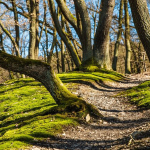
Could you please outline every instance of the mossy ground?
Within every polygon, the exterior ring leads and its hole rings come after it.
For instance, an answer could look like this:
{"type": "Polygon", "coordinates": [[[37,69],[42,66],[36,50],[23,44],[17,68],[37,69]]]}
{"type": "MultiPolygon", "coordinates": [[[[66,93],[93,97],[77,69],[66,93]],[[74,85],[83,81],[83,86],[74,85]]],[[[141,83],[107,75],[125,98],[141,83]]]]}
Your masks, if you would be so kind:
{"type": "Polygon", "coordinates": [[[79,81],[78,84],[81,81],[93,82],[97,81],[104,82],[111,81],[115,81],[117,82],[121,80],[125,79],[124,76],[113,71],[109,71],[104,69],[101,69],[97,72],[71,72],[63,74],[58,74],[58,75],[63,82],[63,83],[67,83],[79,81]]]}
{"type": "MultiPolygon", "coordinates": [[[[57,105],[49,93],[42,85],[42,84],[30,78],[26,78],[28,79],[24,79],[14,80],[8,81],[3,84],[0,84],[0,104],[1,102],[0,109],[0,150],[15,149],[23,148],[31,145],[38,140],[43,140],[48,137],[53,137],[62,131],[62,127],[70,125],[77,125],[78,123],[77,118],[72,115],[68,114],[68,112],[64,112],[60,114],[58,113],[56,114],[57,105]],[[52,113],[54,109],[56,113],[52,113]]],[[[124,78],[123,76],[114,72],[103,70],[99,72],[76,72],[61,74],[59,74],[60,79],[66,84],[76,81],[86,81],[90,82],[99,81],[118,81],[124,78]]],[[[81,106],[83,104],[77,105],[75,104],[81,102],[78,100],[64,110],[71,109],[76,105],[77,110],[77,106],[81,106]]],[[[86,106],[90,108],[92,106],[86,106]]],[[[74,84],[73,82],[71,86],[74,84]]],[[[57,109],[61,109],[60,107],[57,109]]],[[[82,116],[82,112],[80,112],[82,116]]]]}
{"type": "Polygon", "coordinates": [[[16,149],[28,146],[33,143],[37,140],[43,140],[48,137],[52,137],[61,131],[64,126],[72,125],[76,125],[77,121],[73,118],[67,117],[67,114],[49,114],[49,111],[57,106],[55,102],[46,89],[38,82],[33,79],[27,79],[12,80],[0,85],[0,101],[1,105],[0,106],[0,150],[12,149],[16,149]]]}
{"type": "Polygon", "coordinates": [[[130,102],[133,103],[137,104],[137,106],[144,108],[148,108],[149,110],[150,106],[150,81],[147,81],[143,83],[138,86],[134,87],[130,89],[120,93],[119,95],[125,96],[129,98],[130,102]]]}

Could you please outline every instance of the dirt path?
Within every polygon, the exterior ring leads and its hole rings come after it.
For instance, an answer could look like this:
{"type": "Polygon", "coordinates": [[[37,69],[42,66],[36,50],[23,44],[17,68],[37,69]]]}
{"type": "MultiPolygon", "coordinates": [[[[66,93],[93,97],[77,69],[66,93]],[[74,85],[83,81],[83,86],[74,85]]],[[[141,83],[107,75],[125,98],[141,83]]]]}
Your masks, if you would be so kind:
{"type": "MultiPolygon", "coordinates": [[[[133,105],[129,104],[125,98],[118,97],[114,97],[117,93],[130,87],[136,86],[142,82],[150,79],[150,75],[135,75],[129,76],[130,80],[128,82],[112,83],[108,85],[102,85],[94,84],[90,86],[88,85],[80,85],[78,90],[74,93],[83,97],[87,101],[92,104],[98,107],[102,114],[105,116],[104,121],[100,120],[94,123],[82,124],[78,127],[74,128],[65,129],[62,135],[59,135],[56,141],[49,140],[44,144],[42,144],[43,148],[41,147],[41,143],[39,143],[39,147],[34,145],[31,149],[36,150],[49,149],[49,150],[53,149],[70,150],[90,150],[113,149],[111,150],[120,149],[131,149],[126,147],[127,143],[133,142],[130,137],[131,134],[134,139],[134,136],[138,136],[138,133],[141,133],[141,128],[143,131],[150,130],[150,110],[139,110],[133,105]]],[[[146,139],[149,146],[146,147],[150,149],[150,139],[146,139]]]]}

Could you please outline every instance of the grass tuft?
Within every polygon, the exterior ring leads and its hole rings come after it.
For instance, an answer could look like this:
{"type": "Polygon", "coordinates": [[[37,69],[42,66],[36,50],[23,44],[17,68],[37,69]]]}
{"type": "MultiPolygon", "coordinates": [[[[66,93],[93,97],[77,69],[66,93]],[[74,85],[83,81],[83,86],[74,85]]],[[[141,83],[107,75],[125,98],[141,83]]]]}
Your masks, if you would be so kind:
{"type": "Polygon", "coordinates": [[[150,108],[150,81],[147,81],[143,83],[138,86],[132,88],[123,92],[119,93],[119,95],[125,96],[129,98],[130,102],[135,104],[139,107],[140,107],[148,109],[150,108]]]}

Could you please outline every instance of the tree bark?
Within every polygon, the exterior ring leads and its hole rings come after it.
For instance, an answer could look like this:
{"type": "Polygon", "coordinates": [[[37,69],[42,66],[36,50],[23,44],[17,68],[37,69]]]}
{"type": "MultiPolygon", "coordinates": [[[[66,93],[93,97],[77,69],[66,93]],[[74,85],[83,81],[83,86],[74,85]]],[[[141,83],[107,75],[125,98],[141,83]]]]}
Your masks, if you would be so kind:
{"type": "Polygon", "coordinates": [[[14,47],[15,47],[17,57],[18,56],[20,56],[20,54],[18,46],[16,42],[15,41],[15,40],[9,32],[4,26],[0,20],[0,26],[3,31],[4,33],[5,31],[5,33],[10,39],[14,47]]]}
{"type": "Polygon", "coordinates": [[[0,66],[11,71],[22,73],[26,75],[30,76],[36,79],[42,83],[44,83],[43,84],[51,94],[56,102],[59,104],[61,103],[62,98],[66,97],[71,94],[72,95],[65,87],[63,84],[54,72],[51,67],[51,66],[45,63],[39,61],[28,59],[19,58],[5,53],[1,51],[0,52],[0,66]]]}
{"type": "Polygon", "coordinates": [[[46,38],[46,42],[47,56],[47,63],[50,64],[51,64],[53,52],[54,48],[56,44],[57,39],[56,34],[56,29],[52,32],[54,32],[53,35],[53,40],[51,45],[50,52],[48,52],[48,35],[46,31],[48,30],[45,30],[46,38]]]}
{"type": "Polygon", "coordinates": [[[66,2],[63,0],[56,0],[59,7],[66,20],[72,25],[77,33],[78,34],[79,30],[78,32],[77,24],[77,20],[71,12],[66,5],[66,2]]]}
{"type": "Polygon", "coordinates": [[[1,31],[0,32],[0,50],[5,51],[3,44],[3,35],[1,31]]]}
{"type": "Polygon", "coordinates": [[[93,53],[91,43],[91,25],[89,15],[87,9],[87,7],[85,1],[81,0],[74,0],[76,12],[77,10],[80,16],[82,27],[82,31],[81,29],[82,33],[81,44],[82,44],[83,56],[82,61],[83,63],[90,59],[93,55],[93,53]]]}
{"type": "Polygon", "coordinates": [[[134,22],[136,29],[141,41],[148,56],[148,57],[150,61],[150,20],[149,11],[147,5],[147,1],[145,0],[129,0],[130,5],[131,9],[134,22]]]}
{"type": "MultiPolygon", "coordinates": [[[[65,62],[65,53],[64,55],[65,50],[65,46],[63,41],[61,38],[61,62],[62,68],[62,72],[65,72],[66,71],[65,62]]],[[[61,26],[64,31],[65,29],[64,22],[65,24],[65,19],[63,15],[61,15],[61,26]]]]}
{"type": "Polygon", "coordinates": [[[45,86],[52,96],[58,105],[64,105],[65,103],[66,108],[64,109],[71,112],[74,111],[76,112],[83,111],[85,116],[88,113],[96,117],[102,117],[102,116],[99,112],[99,110],[90,104],[87,103],[81,99],[74,95],[69,91],[68,90],[61,81],[56,74],[55,74],[50,65],[47,64],[37,60],[25,59],[14,56],[7,54],[4,52],[0,51],[0,67],[7,69],[11,71],[18,72],[29,76],[34,78],[39,81],[45,86]]]}
{"type": "Polygon", "coordinates": [[[131,72],[131,66],[130,62],[131,58],[131,52],[130,37],[130,23],[129,25],[130,21],[128,9],[128,1],[126,0],[124,0],[124,4],[125,14],[125,40],[126,52],[125,67],[125,73],[130,74],[131,72]]]}
{"type": "Polygon", "coordinates": [[[114,56],[112,65],[112,69],[115,71],[117,71],[117,63],[118,57],[119,47],[121,39],[122,31],[122,26],[123,18],[122,20],[123,14],[123,10],[124,0],[121,0],[120,4],[119,17],[119,27],[117,36],[117,40],[115,44],[114,52],[114,56]]]}
{"type": "Polygon", "coordinates": [[[57,44],[55,46],[56,52],[57,64],[57,72],[60,73],[60,67],[59,54],[57,44]]]}
{"type": "Polygon", "coordinates": [[[19,23],[18,19],[18,15],[17,11],[16,4],[15,0],[11,0],[13,8],[14,16],[15,23],[15,27],[16,37],[15,36],[16,41],[15,39],[17,46],[18,44],[18,49],[19,47],[19,41],[20,37],[19,28],[19,24],[17,23],[19,23]]]}
{"type": "Polygon", "coordinates": [[[51,14],[52,17],[56,28],[59,35],[63,40],[70,53],[72,58],[73,58],[74,64],[75,62],[76,67],[80,67],[81,63],[81,62],[78,55],[75,50],[71,42],[64,33],[64,31],[62,29],[58,20],[55,8],[54,1],[52,0],[48,0],[49,7],[51,14]]]}
{"type": "Polygon", "coordinates": [[[31,59],[35,59],[35,52],[36,38],[36,4],[35,0],[30,0],[29,8],[30,12],[29,11],[30,17],[30,38],[29,42],[30,40],[29,45],[29,58],[31,59]]]}
{"type": "Polygon", "coordinates": [[[93,55],[94,59],[99,66],[103,68],[110,69],[111,69],[110,63],[109,50],[109,31],[111,24],[112,19],[113,11],[115,4],[115,0],[102,0],[101,3],[99,19],[98,25],[95,36],[94,40],[93,55]]]}
{"type": "Polygon", "coordinates": [[[39,41],[40,43],[39,36],[39,20],[38,22],[39,18],[39,0],[36,0],[35,4],[36,6],[36,28],[35,26],[36,30],[36,40],[34,53],[36,61],[38,59],[39,51],[39,41]]]}

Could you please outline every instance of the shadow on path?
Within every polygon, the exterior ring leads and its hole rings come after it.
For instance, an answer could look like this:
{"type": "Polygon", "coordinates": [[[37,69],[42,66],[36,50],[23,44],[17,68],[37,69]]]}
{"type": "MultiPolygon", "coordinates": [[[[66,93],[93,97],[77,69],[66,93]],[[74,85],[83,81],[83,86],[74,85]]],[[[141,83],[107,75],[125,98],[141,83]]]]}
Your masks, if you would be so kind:
{"type": "Polygon", "coordinates": [[[109,149],[113,146],[125,144],[127,144],[129,140],[129,138],[125,137],[124,138],[116,140],[90,140],[70,139],[57,138],[54,140],[49,140],[46,142],[38,143],[34,143],[34,145],[39,146],[45,148],[52,149],[69,150],[86,150],[84,149],[91,150],[104,150],[109,149]]]}

